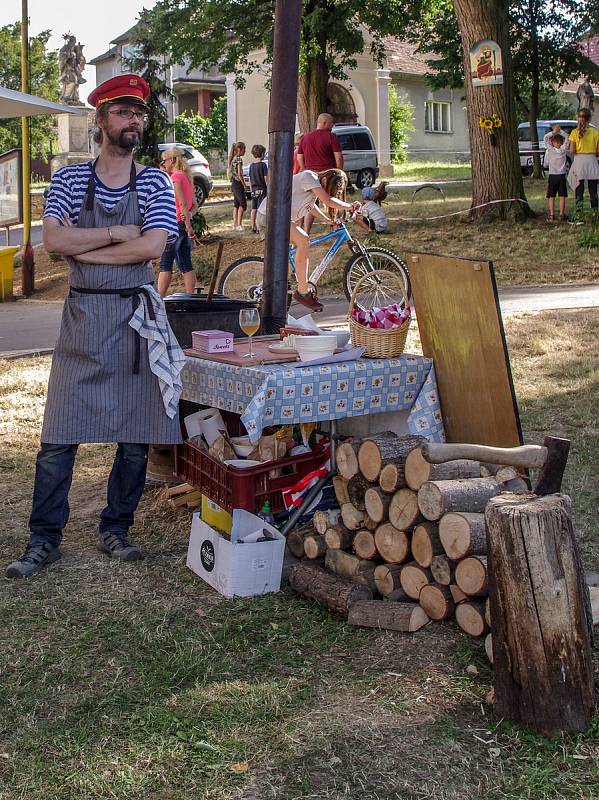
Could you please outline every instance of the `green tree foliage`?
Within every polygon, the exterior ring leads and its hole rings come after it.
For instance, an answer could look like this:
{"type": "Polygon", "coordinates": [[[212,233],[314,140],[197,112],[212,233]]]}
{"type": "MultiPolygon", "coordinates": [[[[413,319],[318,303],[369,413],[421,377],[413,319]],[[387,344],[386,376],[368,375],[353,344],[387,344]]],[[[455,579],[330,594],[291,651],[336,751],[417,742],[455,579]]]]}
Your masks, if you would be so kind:
{"type": "Polygon", "coordinates": [[[136,159],[142,163],[156,165],[159,160],[158,144],[164,142],[171,127],[162,98],[171,98],[171,93],[167,83],[167,74],[168,66],[163,54],[164,49],[152,35],[148,19],[149,14],[148,10],[142,10],[138,24],[132,29],[130,39],[131,57],[125,60],[125,66],[133,72],[144,77],[151,89],[150,97],[147,102],[148,108],[148,118],[145,125],[141,145],[136,151],[136,159]]]}
{"type": "MultiPolygon", "coordinates": [[[[272,53],[274,0],[161,0],[149,14],[152,37],[166,53],[172,63],[190,62],[191,67],[206,69],[216,65],[222,72],[236,74],[237,84],[242,86],[247,75],[258,70],[264,71],[268,80],[268,67],[251,54],[265,49],[267,65],[272,53]]],[[[382,64],[384,59],[384,35],[396,35],[403,27],[406,4],[399,0],[303,0],[300,65],[299,116],[302,131],[313,126],[317,115],[326,109],[326,89],[329,78],[344,78],[356,64],[356,55],[368,48],[376,63],[382,64]],[[363,34],[368,29],[368,40],[363,34]]]]}
{"type": "MultiPolygon", "coordinates": [[[[599,68],[583,54],[579,42],[599,20],[599,0],[511,0],[509,5],[511,45],[515,96],[518,109],[531,123],[531,134],[536,138],[536,120],[541,117],[541,102],[546,108],[548,99],[555,94],[555,87],[568,81],[575,80],[583,73],[591,75],[595,80],[599,80],[599,68]]],[[[433,71],[427,78],[434,88],[463,86],[463,65],[460,36],[451,0],[419,0],[410,4],[412,17],[409,32],[410,38],[419,43],[419,51],[429,55],[428,62],[433,71]]],[[[540,175],[540,159],[535,172],[540,175]]]]}
{"type": "Polygon", "coordinates": [[[221,155],[227,152],[227,120],[226,97],[221,97],[214,102],[211,111],[211,116],[207,118],[202,117],[196,114],[181,114],[176,118],[174,131],[175,141],[187,143],[204,152],[211,149],[217,149],[221,155]]]}
{"type": "Polygon", "coordinates": [[[414,106],[400,97],[392,84],[389,88],[390,139],[391,147],[391,159],[393,163],[400,164],[406,162],[406,155],[405,146],[409,140],[411,134],[414,130],[414,106]]]}
{"type": "MultiPolygon", "coordinates": [[[[47,50],[47,44],[51,34],[49,30],[30,38],[30,93],[56,102],[59,97],[59,78],[57,54],[47,50]]],[[[9,89],[21,91],[21,26],[19,22],[0,27],[0,85],[9,89]]],[[[46,157],[55,149],[56,137],[54,116],[31,118],[31,150],[34,157],[46,157]]],[[[0,120],[0,153],[21,145],[21,126],[20,119],[0,120]]]]}

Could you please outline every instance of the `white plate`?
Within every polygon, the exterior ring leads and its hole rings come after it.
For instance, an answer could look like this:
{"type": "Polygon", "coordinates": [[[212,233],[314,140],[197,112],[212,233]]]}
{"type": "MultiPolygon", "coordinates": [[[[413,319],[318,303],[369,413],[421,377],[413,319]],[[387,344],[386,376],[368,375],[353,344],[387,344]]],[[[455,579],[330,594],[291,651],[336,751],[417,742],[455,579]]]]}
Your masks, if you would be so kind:
{"type": "Polygon", "coordinates": [[[258,466],[262,464],[262,462],[246,459],[235,459],[224,461],[224,464],[238,468],[248,468],[258,466]]]}
{"type": "Polygon", "coordinates": [[[287,347],[282,344],[275,343],[268,346],[268,350],[276,354],[291,355],[297,355],[298,351],[293,348],[287,347]]]}

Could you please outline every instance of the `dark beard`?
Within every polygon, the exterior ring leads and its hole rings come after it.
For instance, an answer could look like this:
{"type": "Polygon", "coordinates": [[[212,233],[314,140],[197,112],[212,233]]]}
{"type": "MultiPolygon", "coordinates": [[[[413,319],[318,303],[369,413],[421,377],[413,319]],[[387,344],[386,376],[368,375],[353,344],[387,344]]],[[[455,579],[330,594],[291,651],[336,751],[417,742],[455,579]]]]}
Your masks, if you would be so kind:
{"type": "Polygon", "coordinates": [[[110,144],[127,152],[133,151],[141,142],[141,133],[137,131],[123,130],[117,135],[111,135],[110,133],[106,132],[107,137],[110,144]],[[126,135],[133,133],[136,135],[136,141],[126,135]]]}

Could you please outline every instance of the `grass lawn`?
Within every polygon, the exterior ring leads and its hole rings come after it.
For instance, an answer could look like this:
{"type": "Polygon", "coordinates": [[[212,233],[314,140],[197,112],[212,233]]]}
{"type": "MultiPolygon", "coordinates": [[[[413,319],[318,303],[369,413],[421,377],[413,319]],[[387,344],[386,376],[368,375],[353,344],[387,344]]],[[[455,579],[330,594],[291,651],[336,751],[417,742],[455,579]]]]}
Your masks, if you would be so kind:
{"type": "Polygon", "coordinates": [[[460,164],[453,162],[409,162],[401,165],[393,165],[393,175],[395,180],[406,181],[444,181],[471,178],[471,167],[470,163],[460,164]]]}
{"type": "MultiPolygon", "coordinates": [[[[431,625],[411,636],[352,628],[289,591],[246,601],[224,601],[185,568],[190,512],[166,508],[160,490],[148,490],[142,499],[132,539],[144,546],[146,561],[129,565],[110,562],[94,549],[94,534],[112,452],[111,446],[81,446],[71,493],[72,514],[63,545],[64,559],[32,580],[17,583],[0,577],[0,799],[5,800],[234,800],[522,800],[588,800],[599,796],[599,716],[586,734],[546,740],[495,720],[485,698],[493,679],[479,642],[466,638],[451,624],[431,625]],[[478,677],[465,674],[469,663],[478,666],[478,677]]],[[[599,530],[597,519],[599,441],[596,402],[599,390],[599,309],[512,317],[506,324],[526,440],[538,442],[542,432],[560,433],[574,440],[563,490],[572,493],[585,568],[599,569],[599,530]]],[[[50,358],[0,362],[0,469],[3,483],[0,538],[4,563],[24,544],[36,452],[50,358]]]]}

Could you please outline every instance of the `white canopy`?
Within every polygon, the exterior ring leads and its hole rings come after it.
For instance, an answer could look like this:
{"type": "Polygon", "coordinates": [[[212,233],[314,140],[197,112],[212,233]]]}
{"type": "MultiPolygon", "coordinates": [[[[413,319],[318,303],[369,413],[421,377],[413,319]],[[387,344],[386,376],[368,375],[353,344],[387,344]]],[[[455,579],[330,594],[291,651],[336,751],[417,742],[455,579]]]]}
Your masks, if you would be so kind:
{"type": "Polygon", "coordinates": [[[26,116],[33,116],[66,113],[79,115],[87,113],[83,106],[70,106],[57,103],[38,97],[2,87],[0,87],[0,119],[12,118],[26,116]]]}

